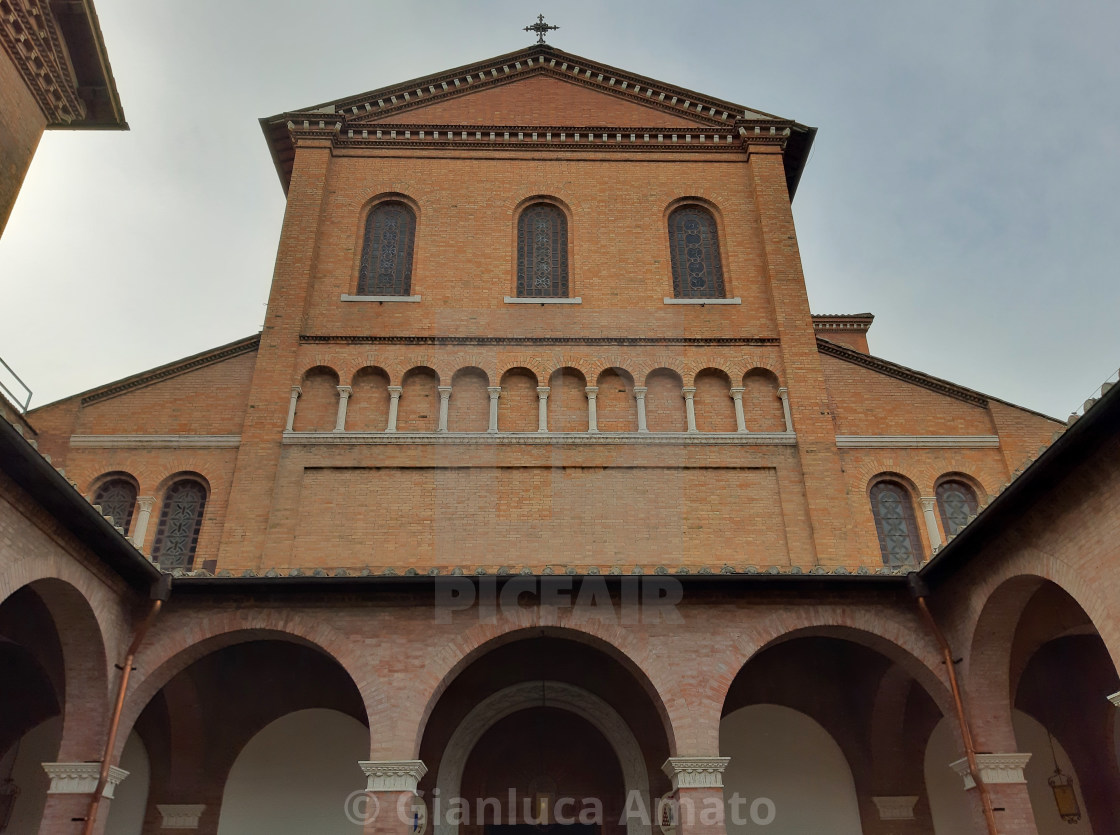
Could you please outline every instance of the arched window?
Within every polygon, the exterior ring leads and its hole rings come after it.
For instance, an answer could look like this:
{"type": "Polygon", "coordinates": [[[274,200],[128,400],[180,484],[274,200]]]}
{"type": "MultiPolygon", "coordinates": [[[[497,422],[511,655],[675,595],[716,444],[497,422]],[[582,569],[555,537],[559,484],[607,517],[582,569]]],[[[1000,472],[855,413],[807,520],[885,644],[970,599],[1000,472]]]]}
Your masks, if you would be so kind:
{"type": "Polygon", "coordinates": [[[556,297],[563,298],[568,296],[568,258],[567,221],[564,212],[557,206],[547,203],[536,203],[526,208],[518,217],[517,258],[517,297],[556,297]]]}
{"type": "Polygon", "coordinates": [[[206,499],[206,488],[194,479],[182,479],[171,484],[165,494],[161,510],[157,532],[152,551],[152,558],[164,568],[189,568],[192,564],[201,525],[206,499]]]}
{"type": "Polygon", "coordinates": [[[947,535],[953,535],[957,533],[967,524],[969,517],[977,512],[978,502],[975,491],[967,484],[958,480],[947,480],[940,483],[936,489],[936,497],[944,529],[947,535]]]}
{"type": "Polygon", "coordinates": [[[399,295],[406,296],[410,294],[413,253],[416,221],[413,211],[402,202],[388,201],[376,205],[367,218],[358,289],[358,295],[399,295]]]}
{"type": "Polygon", "coordinates": [[[114,524],[122,528],[126,533],[129,529],[137,498],[137,488],[132,482],[124,478],[112,478],[103,482],[97,489],[93,498],[93,504],[100,506],[103,515],[112,517],[114,524]]]}
{"type": "Polygon", "coordinates": [[[916,563],[920,556],[920,541],[911,499],[908,490],[902,485],[893,481],[880,481],[873,486],[869,494],[884,563],[891,567],[916,563]]]}
{"type": "Polygon", "coordinates": [[[716,223],[711,213],[698,205],[688,205],[675,209],[669,216],[669,229],[674,298],[722,298],[725,294],[716,223]]]}

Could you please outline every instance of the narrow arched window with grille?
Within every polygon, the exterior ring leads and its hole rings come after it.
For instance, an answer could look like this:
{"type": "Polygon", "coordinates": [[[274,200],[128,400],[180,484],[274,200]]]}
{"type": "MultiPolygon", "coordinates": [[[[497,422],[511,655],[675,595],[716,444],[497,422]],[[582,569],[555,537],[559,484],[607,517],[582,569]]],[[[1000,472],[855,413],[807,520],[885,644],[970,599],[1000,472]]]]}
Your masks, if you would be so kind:
{"type": "Polygon", "coordinates": [[[725,292],[716,221],[712,214],[701,206],[686,205],[673,210],[668,219],[674,298],[724,298],[725,292]]]}
{"type": "Polygon", "coordinates": [[[164,568],[189,568],[193,562],[207,497],[205,486],[193,479],[181,479],[171,484],[165,493],[160,514],[158,527],[152,550],[152,559],[164,568]]]}
{"type": "Polygon", "coordinates": [[[416,219],[412,209],[401,201],[387,201],[376,205],[367,218],[358,286],[358,295],[383,295],[406,296],[410,294],[416,219]]]}
{"type": "Polygon", "coordinates": [[[563,298],[568,296],[568,256],[567,219],[560,207],[547,203],[536,203],[527,207],[518,217],[517,242],[517,297],[563,298]]]}
{"type": "Polygon", "coordinates": [[[115,525],[121,527],[127,534],[136,504],[138,491],[134,483],[127,479],[116,477],[105,481],[95,490],[92,504],[100,506],[102,515],[112,517],[115,525]]]}
{"type": "Polygon", "coordinates": [[[967,484],[959,480],[947,480],[941,482],[936,488],[936,498],[944,529],[947,535],[954,535],[964,528],[969,518],[977,512],[978,502],[975,491],[967,484]]]}
{"type": "Polygon", "coordinates": [[[885,480],[875,483],[870,492],[870,500],[884,564],[892,567],[917,563],[920,558],[921,548],[913,506],[909,492],[901,483],[885,480]]]}

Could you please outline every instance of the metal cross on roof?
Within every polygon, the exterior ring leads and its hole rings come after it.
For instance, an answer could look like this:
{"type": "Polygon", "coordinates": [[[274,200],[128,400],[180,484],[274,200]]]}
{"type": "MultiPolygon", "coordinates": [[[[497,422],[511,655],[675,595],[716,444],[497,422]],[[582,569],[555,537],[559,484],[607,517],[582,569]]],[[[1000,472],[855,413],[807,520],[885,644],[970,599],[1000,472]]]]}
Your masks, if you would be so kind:
{"type": "Polygon", "coordinates": [[[546,24],[544,20],[543,14],[539,14],[537,22],[529,26],[524,27],[524,31],[529,31],[538,35],[537,44],[545,44],[545,34],[550,30],[556,30],[560,28],[559,26],[546,24]]]}

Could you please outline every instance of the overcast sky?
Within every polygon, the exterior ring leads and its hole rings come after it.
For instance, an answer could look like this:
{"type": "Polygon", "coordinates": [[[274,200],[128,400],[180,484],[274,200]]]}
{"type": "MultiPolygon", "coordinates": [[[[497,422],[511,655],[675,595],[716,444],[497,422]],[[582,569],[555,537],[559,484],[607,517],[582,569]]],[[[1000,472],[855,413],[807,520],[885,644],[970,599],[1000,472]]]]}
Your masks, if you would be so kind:
{"type": "Polygon", "coordinates": [[[95,0],[130,132],[47,132],[0,242],[0,355],[29,383],[38,405],[257,332],[262,322],[285,202],[257,118],[406,80],[528,46],[533,39],[521,29],[540,12],[562,27],[549,41],[562,50],[820,127],[794,206],[812,309],[822,313],[873,312],[872,353],[1063,418],[1120,365],[1120,240],[1117,204],[1120,185],[1120,4],[1112,2],[786,0],[782,2],[668,2],[348,0],[95,0]]]}

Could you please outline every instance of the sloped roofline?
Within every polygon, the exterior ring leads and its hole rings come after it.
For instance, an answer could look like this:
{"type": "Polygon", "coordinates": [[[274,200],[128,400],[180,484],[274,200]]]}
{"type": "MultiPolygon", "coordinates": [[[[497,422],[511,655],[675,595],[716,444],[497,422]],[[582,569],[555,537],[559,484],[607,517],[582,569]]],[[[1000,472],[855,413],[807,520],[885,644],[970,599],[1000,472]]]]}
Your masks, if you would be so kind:
{"type": "Polygon", "coordinates": [[[920,371],[866,353],[817,336],[818,351],[822,354],[836,358],[962,401],[986,409],[990,400],[1042,418],[1065,427],[1066,422],[1035,410],[997,398],[920,371]]]}
{"type": "Polygon", "coordinates": [[[293,150],[288,124],[295,119],[332,117],[344,120],[367,117],[372,113],[387,115],[398,113],[522,78],[525,71],[557,73],[557,63],[566,68],[565,77],[576,82],[593,86],[601,91],[704,124],[734,131],[742,124],[788,128],[789,134],[784,155],[788,187],[792,199],[804,167],[816,130],[786,118],[637,74],[543,44],[537,44],[513,52],[369,91],[259,119],[285,192],[290,181],[293,150]]]}

